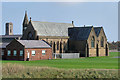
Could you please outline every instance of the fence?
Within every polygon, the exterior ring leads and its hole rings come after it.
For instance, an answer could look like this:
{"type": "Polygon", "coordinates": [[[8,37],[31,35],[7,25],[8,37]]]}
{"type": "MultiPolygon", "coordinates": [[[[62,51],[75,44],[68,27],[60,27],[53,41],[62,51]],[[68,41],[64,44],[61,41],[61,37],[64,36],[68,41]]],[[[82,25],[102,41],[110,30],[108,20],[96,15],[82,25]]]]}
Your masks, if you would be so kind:
{"type": "Polygon", "coordinates": [[[57,58],[68,59],[75,58],[79,58],[80,53],[58,53],[60,54],[56,53],[53,53],[53,57],[56,59],[57,58]]]}

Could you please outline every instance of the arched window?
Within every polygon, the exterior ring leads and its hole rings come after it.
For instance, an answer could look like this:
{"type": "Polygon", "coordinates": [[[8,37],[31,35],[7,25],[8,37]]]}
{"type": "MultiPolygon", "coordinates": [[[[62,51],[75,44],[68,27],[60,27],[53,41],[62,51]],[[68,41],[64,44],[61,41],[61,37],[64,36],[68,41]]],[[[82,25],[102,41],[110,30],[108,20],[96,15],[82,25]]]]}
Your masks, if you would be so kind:
{"type": "Polygon", "coordinates": [[[92,36],[91,43],[91,47],[94,48],[95,46],[95,40],[94,36],[92,36]]]}
{"type": "Polygon", "coordinates": [[[57,50],[59,50],[59,42],[57,42],[57,50]]]}
{"type": "Polygon", "coordinates": [[[104,47],[104,38],[102,36],[101,41],[101,47],[104,47]]]}
{"type": "Polygon", "coordinates": [[[29,32],[27,36],[27,39],[30,40],[32,39],[32,35],[33,36],[31,32],[29,32]]]}

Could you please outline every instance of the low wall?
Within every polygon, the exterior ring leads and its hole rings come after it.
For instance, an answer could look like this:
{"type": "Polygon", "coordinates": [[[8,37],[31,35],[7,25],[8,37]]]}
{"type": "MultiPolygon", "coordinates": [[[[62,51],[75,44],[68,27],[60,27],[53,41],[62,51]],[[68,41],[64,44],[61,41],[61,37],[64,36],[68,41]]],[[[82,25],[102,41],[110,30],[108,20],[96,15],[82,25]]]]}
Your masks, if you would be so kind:
{"type": "Polygon", "coordinates": [[[79,58],[80,53],[63,53],[57,54],[59,53],[53,53],[53,56],[56,60],[56,58],[69,59],[75,58],[79,58]]]}
{"type": "Polygon", "coordinates": [[[109,52],[120,52],[120,51],[116,50],[109,50],[109,52]]]}

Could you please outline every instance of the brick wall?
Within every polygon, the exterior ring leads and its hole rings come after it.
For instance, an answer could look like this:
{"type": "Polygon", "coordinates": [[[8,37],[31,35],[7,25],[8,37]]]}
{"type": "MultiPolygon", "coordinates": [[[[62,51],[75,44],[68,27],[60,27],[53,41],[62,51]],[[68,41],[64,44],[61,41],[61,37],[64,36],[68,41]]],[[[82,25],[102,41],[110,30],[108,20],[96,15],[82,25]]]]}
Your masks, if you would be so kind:
{"type": "MultiPolygon", "coordinates": [[[[20,56],[20,50],[16,50],[17,51],[17,55],[15,56],[14,57],[13,52],[14,50],[9,50],[11,51],[11,55],[10,56],[6,55],[6,60],[24,60],[24,56],[20,56]]],[[[8,51],[8,50],[7,49],[7,51],[8,51]]]]}
{"type": "Polygon", "coordinates": [[[15,40],[14,39],[11,43],[6,46],[6,53],[5,58],[8,60],[24,60],[24,55],[22,56],[20,56],[20,50],[23,50],[24,53],[24,46],[20,44],[20,43],[15,40]],[[13,53],[15,49],[17,51],[17,55],[15,56],[14,57],[13,53]],[[7,54],[8,50],[10,50],[11,54],[9,57],[7,54]]]}
{"type": "Polygon", "coordinates": [[[0,48],[0,59],[6,60],[4,59],[6,59],[5,54],[6,56],[6,48],[0,48]],[[4,55],[2,55],[2,50],[4,53],[4,55]]]}
{"type": "Polygon", "coordinates": [[[24,57],[25,55],[24,59],[26,62],[28,54],[29,52],[29,60],[32,61],[30,60],[35,60],[48,59],[52,59],[52,48],[42,48],[40,49],[25,49],[25,53],[24,57]],[[45,52],[45,55],[42,55],[42,50],[45,50],[46,54],[45,52]],[[35,51],[35,55],[33,57],[32,52],[33,51],[35,51]]]}

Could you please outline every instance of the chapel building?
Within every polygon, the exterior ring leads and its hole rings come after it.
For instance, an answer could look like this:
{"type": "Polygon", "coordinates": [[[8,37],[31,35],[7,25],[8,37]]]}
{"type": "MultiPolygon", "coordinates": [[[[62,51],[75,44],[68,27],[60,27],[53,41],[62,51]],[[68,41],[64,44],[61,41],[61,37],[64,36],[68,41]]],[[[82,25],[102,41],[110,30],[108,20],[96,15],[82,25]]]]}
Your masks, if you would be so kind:
{"type": "Polygon", "coordinates": [[[68,51],[68,38],[69,40],[68,32],[68,28],[70,27],[74,27],[73,23],[72,25],[73,21],[72,23],[62,23],[48,22],[32,21],[30,17],[30,21],[28,21],[27,13],[25,13],[25,15],[23,23],[23,35],[21,39],[26,40],[44,40],[46,42],[52,47],[53,53],[64,53],[68,51]]]}

